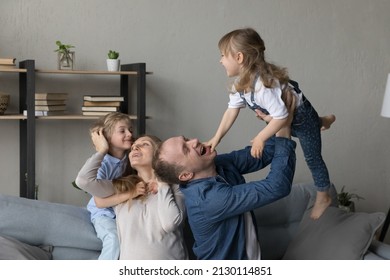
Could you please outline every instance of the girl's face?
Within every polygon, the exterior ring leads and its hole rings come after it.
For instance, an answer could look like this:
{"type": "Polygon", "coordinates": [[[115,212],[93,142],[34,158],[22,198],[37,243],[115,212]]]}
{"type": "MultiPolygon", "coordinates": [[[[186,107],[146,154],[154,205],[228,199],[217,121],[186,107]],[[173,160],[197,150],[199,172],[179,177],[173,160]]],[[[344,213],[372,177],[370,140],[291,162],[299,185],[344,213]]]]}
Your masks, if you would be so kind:
{"type": "Polygon", "coordinates": [[[242,55],[241,53],[233,54],[229,54],[221,53],[221,57],[220,62],[224,67],[226,71],[228,77],[234,77],[239,75],[241,67],[241,60],[240,56],[242,55]]]}
{"type": "Polygon", "coordinates": [[[132,144],[132,132],[131,127],[129,127],[127,122],[122,120],[122,121],[117,122],[114,127],[113,132],[111,136],[109,141],[110,145],[110,149],[111,153],[115,155],[119,152],[123,153],[131,148],[132,144]]]}
{"type": "Polygon", "coordinates": [[[136,169],[141,166],[150,167],[151,169],[152,165],[152,162],[154,150],[154,145],[152,144],[152,140],[148,137],[139,137],[134,143],[131,148],[131,150],[129,156],[130,163],[133,168],[136,169]]]}

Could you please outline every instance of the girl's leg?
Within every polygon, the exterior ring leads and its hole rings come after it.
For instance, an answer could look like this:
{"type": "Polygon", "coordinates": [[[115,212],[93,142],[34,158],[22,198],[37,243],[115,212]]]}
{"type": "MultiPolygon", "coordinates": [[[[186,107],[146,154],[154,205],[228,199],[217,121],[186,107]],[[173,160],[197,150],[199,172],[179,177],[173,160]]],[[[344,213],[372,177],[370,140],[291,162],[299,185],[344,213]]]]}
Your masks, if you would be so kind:
{"type": "Polygon", "coordinates": [[[311,106],[309,102],[305,101],[309,103],[302,106],[306,107],[298,109],[304,110],[298,118],[299,120],[293,124],[293,135],[299,138],[306,162],[312,174],[317,191],[316,201],[312,210],[311,217],[314,219],[318,219],[329,205],[330,205],[331,201],[328,191],[330,184],[329,173],[321,153],[322,146],[321,137],[321,122],[316,111],[311,106]]]}

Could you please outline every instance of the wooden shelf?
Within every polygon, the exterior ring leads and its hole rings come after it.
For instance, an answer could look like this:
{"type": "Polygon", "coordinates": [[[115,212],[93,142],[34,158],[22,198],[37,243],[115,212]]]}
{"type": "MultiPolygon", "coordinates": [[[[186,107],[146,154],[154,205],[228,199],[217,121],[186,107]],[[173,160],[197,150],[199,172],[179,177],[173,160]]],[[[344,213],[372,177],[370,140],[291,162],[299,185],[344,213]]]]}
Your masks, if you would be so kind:
{"type": "Polygon", "coordinates": [[[11,72],[22,73],[26,73],[27,71],[26,69],[14,68],[7,69],[5,68],[0,68],[0,72],[11,72]]]}
{"type": "Polygon", "coordinates": [[[21,114],[3,114],[5,115],[0,115],[0,120],[19,120],[26,119],[27,117],[21,114]]]}
{"type": "MultiPolygon", "coordinates": [[[[36,116],[36,119],[55,120],[80,120],[97,119],[101,117],[102,116],[90,116],[78,115],[76,114],[72,115],[68,114],[70,115],[62,115],[44,116],[36,116]]],[[[130,115],[130,118],[134,120],[138,118],[134,115],[130,115]]]]}
{"type": "Polygon", "coordinates": [[[78,112],[65,115],[43,116],[35,116],[31,113],[35,108],[35,102],[34,100],[36,76],[43,74],[56,75],[109,75],[118,77],[120,86],[119,95],[124,97],[124,102],[121,102],[120,111],[125,114],[129,114],[131,119],[135,120],[136,128],[134,132],[136,136],[145,134],[146,125],[145,120],[150,118],[146,116],[146,96],[145,92],[146,84],[146,74],[152,74],[152,72],[146,72],[146,63],[141,63],[121,64],[121,71],[117,71],[113,72],[109,71],[89,70],[57,70],[35,69],[35,60],[27,60],[19,62],[19,68],[0,69],[0,73],[19,73],[19,112],[26,110],[30,113],[29,117],[19,113],[9,113],[4,115],[0,115],[0,120],[18,120],[19,126],[19,166],[20,197],[35,198],[35,159],[36,149],[35,145],[36,137],[36,122],[42,122],[46,120],[95,120],[101,116],[85,116],[78,112]],[[136,99],[136,108],[130,112],[129,101],[131,95],[136,99]],[[130,82],[134,85],[135,92],[131,93],[129,86],[130,82]]]}
{"type": "MultiPolygon", "coordinates": [[[[109,71],[89,70],[49,70],[38,69],[34,70],[38,73],[53,74],[81,74],[100,75],[138,75],[138,71],[109,71]]],[[[152,72],[147,72],[144,74],[152,74],[152,72]]]]}

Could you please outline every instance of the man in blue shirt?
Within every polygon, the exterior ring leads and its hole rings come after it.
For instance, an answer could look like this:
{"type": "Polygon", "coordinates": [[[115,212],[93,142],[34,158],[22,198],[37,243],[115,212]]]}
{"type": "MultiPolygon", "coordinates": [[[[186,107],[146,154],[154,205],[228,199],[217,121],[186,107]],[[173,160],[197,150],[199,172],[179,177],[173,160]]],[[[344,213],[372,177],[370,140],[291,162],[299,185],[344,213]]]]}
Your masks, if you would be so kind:
{"type": "Polygon", "coordinates": [[[290,126],[283,128],[273,137],[267,141],[261,158],[257,159],[251,156],[250,147],[227,154],[218,155],[196,139],[188,139],[182,136],[169,138],[163,143],[155,156],[154,167],[157,176],[163,181],[170,183],[180,183],[180,189],[184,193],[189,222],[195,240],[193,251],[198,259],[260,259],[259,246],[254,229],[253,219],[248,218],[250,211],[279,199],[289,194],[295,170],[296,157],[295,152],[296,143],[290,139],[290,126]],[[265,179],[246,183],[243,175],[260,170],[271,163],[270,172],[265,179]]]}

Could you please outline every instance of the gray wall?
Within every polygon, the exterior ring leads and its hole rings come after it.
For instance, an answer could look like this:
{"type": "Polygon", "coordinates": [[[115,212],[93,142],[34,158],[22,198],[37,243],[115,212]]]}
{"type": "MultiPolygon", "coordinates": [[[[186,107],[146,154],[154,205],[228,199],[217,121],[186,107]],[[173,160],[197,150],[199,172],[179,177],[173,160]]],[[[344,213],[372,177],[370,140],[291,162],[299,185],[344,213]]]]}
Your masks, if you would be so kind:
{"type": "MultiPolygon", "coordinates": [[[[212,136],[227,105],[228,99],[226,88],[228,80],[223,67],[219,64],[220,54],[216,44],[220,37],[233,29],[250,26],[258,30],[265,41],[268,60],[289,68],[290,76],[300,82],[302,89],[321,115],[333,113],[338,117],[332,129],[323,133],[323,156],[329,168],[331,179],[339,189],[343,186],[365,198],[357,203],[357,211],[386,211],[390,204],[390,152],[388,137],[390,133],[390,119],[379,117],[387,75],[390,71],[389,0],[383,0],[280,0],[224,1],[154,0],[111,0],[69,0],[65,1],[41,0],[1,0],[0,5],[0,57],[16,57],[18,61],[35,58],[37,68],[56,69],[55,41],[59,40],[76,46],[76,69],[106,70],[105,59],[109,49],[118,50],[123,63],[146,62],[148,71],[154,72],[147,79],[147,114],[152,117],[147,122],[147,132],[164,138],[179,134],[206,140],[212,136]]],[[[37,164],[36,175],[39,186],[39,199],[81,205],[87,204],[88,196],[70,186],[84,160],[94,152],[87,132],[92,121],[41,121],[37,121],[37,164]]],[[[37,91],[68,91],[71,95],[69,108],[77,111],[80,106],[80,96],[87,93],[106,93],[118,90],[119,80],[114,78],[70,76],[66,78],[38,75],[36,85],[37,91]]],[[[0,121],[0,193],[18,195],[19,189],[18,121],[0,121]]],[[[244,146],[263,126],[249,110],[243,110],[234,126],[217,149],[221,153],[244,146]]],[[[12,93],[10,111],[17,111],[17,75],[1,75],[0,90],[12,93]]],[[[299,147],[297,153],[298,160],[295,182],[312,181],[299,147]]],[[[258,174],[247,178],[259,178],[258,174]]]]}

